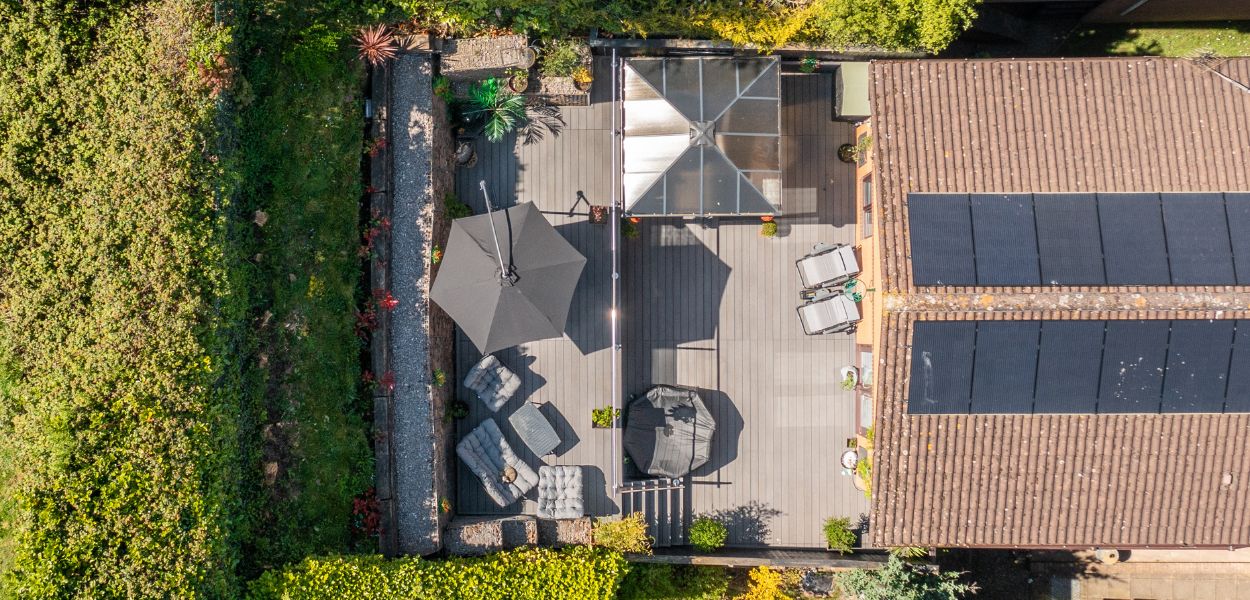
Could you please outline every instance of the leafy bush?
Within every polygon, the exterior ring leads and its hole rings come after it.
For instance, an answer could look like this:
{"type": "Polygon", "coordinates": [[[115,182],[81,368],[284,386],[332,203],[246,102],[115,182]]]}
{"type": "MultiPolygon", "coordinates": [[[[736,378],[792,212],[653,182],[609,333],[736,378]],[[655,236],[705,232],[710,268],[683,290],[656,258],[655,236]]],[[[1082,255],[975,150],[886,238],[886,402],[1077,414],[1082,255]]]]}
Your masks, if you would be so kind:
{"type": "Polygon", "coordinates": [[[852,552],[853,546],[856,542],[856,535],[853,530],[849,519],[844,517],[835,518],[831,517],[825,521],[823,529],[828,548],[843,554],[852,552]]]}
{"type": "Polygon", "coordinates": [[[416,557],[390,560],[374,555],[310,558],[295,566],[265,573],[250,585],[250,600],[336,600],[344,598],[452,598],[459,600],[558,600],[566,598],[612,599],[627,565],[619,553],[575,545],[559,551],[539,548],[514,550],[479,558],[452,558],[441,560],[426,560],[416,557]]]}
{"type": "Polygon", "coordinates": [[[459,200],[454,193],[448,192],[444,198],[444,205],[447,217],[452,220],[467,217],[473,215],[473,210],[469,205],[459,200]]]}
{"type": "Polygon", "coordinates": [[[716,566],[671,565],[667,564],[631,563],[625,576],[621,583],[618,597],[622,600],[722,600],[726,595],[729,584],[729,575],[725,568],[716,566]]]}
{"type": "Polygon", "coordinates": [[[557,39],[544,42],[541,65],[541,72],[544,76],[555,77],[573,76],[574,71],[583,61],[583,46],[581,41],[570,39],[557,39]]]}
{"type": "Polygon", "coordinates": [[[601,518],[596,520],[593,530],[593,536],[594,544],[620,553],[651,554],[651,539],[647,532],[647,525],[641,513],[633,513],[617,519],[609,519],[601,518]]]}
{"type": "Polygon", "coordinates": [[[704,516],[698,518],[692,523],[689,533],[691,543],[698,552],[713,552],[723,547],[726,541],[728,532],[726,526],[713,518],[704,516]]]}
{"type": "Polygon", "coordinates": [[[778,232],[778,223],[774,221],[768,221],[761,224],[760,235],[764,237],[775,237],[778,232]]]}
{"type": "Polygon", "coordinates": [[[745,593],[735,596],[733,600],[789,600],[790,596],[783,591],[785,581],[782,571],[773,569],[762,565],[752,569],[749,573],[750,584],[745,593]]]}
{"type": "Polygon", "coordinates": [[[619,409],[614,409],[611,407],[602,407],[600,408],[592,409],[592,422],[594,426],[602,428],[611,428],[619,417],[621,412],[619,409]]]}
{"type": "Polygon", "coordinates": [[[499,142],[509,133],[517,131],[527,145],[540,141],[546,133],[558,134],[564,123],[557,107],[546,105],[527,106],[525,97],[511,92],[501,79],[488,79],[472,86],[467,106],[463,110],[464,119],[491,142],[499,142]]]}
{"type": "Polygon", "coordinates": [[[641,233],[640,229],[637,224],[628,218],[622,218],[620,223],[621,231],[621,236],[627,239],[635,239],[640,237],[641,233]]]}
{"type": "Polygon", "coordinates": [[[836,575],[834,579],[843,591],[852,594],[860,600],[956,600],[975,593],[978,589],[975,583],[960,582],[961,573],[949,572],[934,572],[914,567],[892,555],[884,567],[874,570],[862,569],[843,572],[836,575]]]}

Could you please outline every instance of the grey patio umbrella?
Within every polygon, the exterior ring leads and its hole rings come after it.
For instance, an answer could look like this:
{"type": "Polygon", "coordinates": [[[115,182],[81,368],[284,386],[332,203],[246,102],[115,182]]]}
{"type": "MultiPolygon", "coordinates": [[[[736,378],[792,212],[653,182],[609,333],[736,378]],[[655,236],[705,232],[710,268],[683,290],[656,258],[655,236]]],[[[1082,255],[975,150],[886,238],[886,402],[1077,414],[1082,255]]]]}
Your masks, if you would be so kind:
{"type": "Polygon", "coordinates": [[[638,468],[648,474],[663,477],[681,477],[709,461],[716,423],[697,393],[689,389],[662,385],[654,387],[645,394],[631,401],[627,407],[623,445],[638,468]]]}
{"type": "Polygon", "coordinates": [[[532,203],[523,203],[504,210],[454,220],[441,267],[430,291],[431,299],[446,311],[481,352],[489,353],[530,341],[563,335],[571,301],[586,259],[562,237],[532,203]]]}

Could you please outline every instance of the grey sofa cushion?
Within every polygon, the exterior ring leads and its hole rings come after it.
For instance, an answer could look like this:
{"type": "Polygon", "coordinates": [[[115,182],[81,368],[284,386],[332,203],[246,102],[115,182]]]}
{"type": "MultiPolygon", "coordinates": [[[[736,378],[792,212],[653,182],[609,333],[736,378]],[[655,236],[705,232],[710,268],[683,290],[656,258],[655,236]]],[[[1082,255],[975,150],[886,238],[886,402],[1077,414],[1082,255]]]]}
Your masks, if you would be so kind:
{"type": "Polygon", "coordinates": [[[471,368],[464,381],[464,385],[476,394],[481,401],[493,412],[497,412],[516,392],[520,388],[521,380],[517,375],[503,365],[495,356],[488,354],[471,368]]]}
{"type": "Polygon", "coordinates": [[[543,466],[539,469],[537,517],[547,519],[569,519],[584,516],[583,484],[582,471],[581,466],[543,466]]]}
{"type": "Polygon", "coordinates": [[[478,476],[487,493],[497,505],[504,507],[516,502],[537,484],[538,478],[533,469],[520,460],[507,443],[496,423],[489,419],[482,423],[457,444],[457,454],[470,470],[478,476]],[[504,468],[510,466],[516,470],[516,479],[510,483],[505,483],[502,479],[504,468]]]}

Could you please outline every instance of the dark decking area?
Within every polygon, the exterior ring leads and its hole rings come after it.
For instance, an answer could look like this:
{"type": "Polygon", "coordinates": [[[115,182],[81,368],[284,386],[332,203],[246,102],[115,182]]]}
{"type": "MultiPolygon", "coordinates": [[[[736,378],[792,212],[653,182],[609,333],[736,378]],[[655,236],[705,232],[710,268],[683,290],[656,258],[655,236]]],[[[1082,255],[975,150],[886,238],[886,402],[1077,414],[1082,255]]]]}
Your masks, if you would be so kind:
{"type": "MultiPolygon", "coordinates": [[[[621,240],[621,353],[624,399],[660,382],[699,388],[718,424],[712,461],[692,475],[686,496],[691,514],[719,514],[730,527],[730,544],[747,546],[816,547],[823,545],[820,525],[827,516],[858,516],[867,512],[867,501],[836,463],[847,438],[855,434],[853,395],[838,388],[838,368],[855,362],[851,336],[804,337],[796,317],[798,281],[793,262],[818,242],[852,242],[854,221],[853,167],[836,160],[836,146],[853,138],[852,125],[831,121],[831,75],[786,75],[782,77],[784,198],[786,216],[778,219],[783,236],[771,240],[759,237],[757,219],[722,218],[713,220],[644,219],[639,239],[621,240]]],[[[590,410],[610,404],[612,360],[609,325],[611,256],[609,227],[589,224],[584,201],[569,215],[581,193],[592,205],[611,203],[610,73],[600,67],[591,106],[563,110],[568,125],[560,136],[529,146],[479,143],[476,167],[457,171],[457,194],[479,211],[484,210],[476,182],[485,179],[497,205],[531,201],[589,259],[573,302],[566,337],[529,343],[496,355],[523,378],[521,393],[493,415],[462,386],[458,391],[473,413],[458,425],[461,435],[485,419],[494,416],[512,447],[535,468],[544,462],[529,454],[507,425],[507,417],[522,401],[538,402],[564,441],[547,464],[585,465],[587,511],[594,516],[618,513],[619,501],[611,492],[613,453],[611,433],[590,428],[590,410]]],[[[535,491],[523,502],[501,510],[488,499],[473,474],[459,469],[457,508],[460,514],[534,513],[535,491]]],[[[457,342],[458,374],[462,377],[479,355],[462,336],[457,342]]]]}

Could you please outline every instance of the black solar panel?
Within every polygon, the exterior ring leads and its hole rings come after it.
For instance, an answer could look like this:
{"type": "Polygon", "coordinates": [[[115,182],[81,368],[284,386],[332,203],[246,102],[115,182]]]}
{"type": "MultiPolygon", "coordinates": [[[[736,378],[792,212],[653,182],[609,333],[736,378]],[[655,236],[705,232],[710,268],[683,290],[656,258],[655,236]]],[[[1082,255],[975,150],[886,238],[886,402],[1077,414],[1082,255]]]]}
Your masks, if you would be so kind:
{"type": "Polygon", "coordinates": [[[980,321],[977,327],[972,389],[971,413],[1030,413],[1033,408],[1033,396],[1038,354],[1038,338],[1040,325],[1039,321],[980,321]]]}
{"type": "Polygon", "coordinates": [[[1108,321],[1104,347],[1098,409],[1098,413],[1155,413],[1159,410],[1169,331],[1169,321],[1108,321]]]}
{"type": "Polygon", "coordinates": [[[973,350],[977,323],[972,321],[921,322],[916,322],[913,334],[911,375],[909,391],[908,412],[912,414],[965,414],[969,412],[972,380],[973,350]]]}
{"type": "Polygon", "coordinates": [[[1223,196],[1218,193],[1180,193],[1161,195],[1173,285],[1232,285],[1236,283],[1223,196]]]}
{"type": "Polygon", "coordinates": [[[909,194],[909,215],[914,282],[920,285],[1219,285],[1250,284],[1250,193],[1090,193],[1080,194],[909,194]]]}
{"type": "Polygon", "coordinates": [[[1210,321],[1178,321],[1172,323],[1163,391],[1162,412],[1222,412],[1235,322],[1230,320],[1210,321]]]}
{"type": "Polygon", "coordinates": [[[1229,368],[1228,382],[1225,401],[1225,412],[1250,412],[1250,321],[1240,320],[1236,322],[1236,328],[1229,368]]]}
{"type": "Polygon", "coordinates": [[[1037,240],[1040,252],[1041,274],[1042,282],[1047,285],[1100,285],[1105,283],[1097,205],[1094,194],[1034,194],[1037,240]]]}
{"type": "Polygon", "coordinates": [[[1098,201],[1107,283],[1113,285],[1145,285],[1150,284],[1167,285],[1171,282],[1159,194],[1098,194],[1098,201]]]}
{"type": "Polygon", "coordinates": [[[1224,193],[1226,214],[1230,235],[1237,281],[1241,285],[1250,285],[1250,193],[1224,193]]]}
{"type": "Polygon", "coordinates": [[[1041,332],[1037,371],[1036,394],[1034,405],[1034,413],[1096,413],[1105,321],[1044,321],[1041,325],[1041,332]]]}
{"type": "Polygon", "coordinates": [[[998,194],[992,195],[974,194],[970,196],[976,261],[977,284],[982,285],[1038,285],[1040,280],[1032,196],[1025,194],[998,194]]]}
{"type": "Polygon", "coordinates": [[[969,413],[981,414],[1203,413],[1250,413],[1250,322],[1226,320],[1050,321],[972,321],[916,322],[914,330],[908,412],[912,414],[969,413]]]}
{"type": "Polygon", "coordinates": [[[908,202],[908,208],[910,223],[911,255],[914,283],[918,285],[976,285],[976,279],[969,200],[967,194],[910,194],[908,202]]]}

